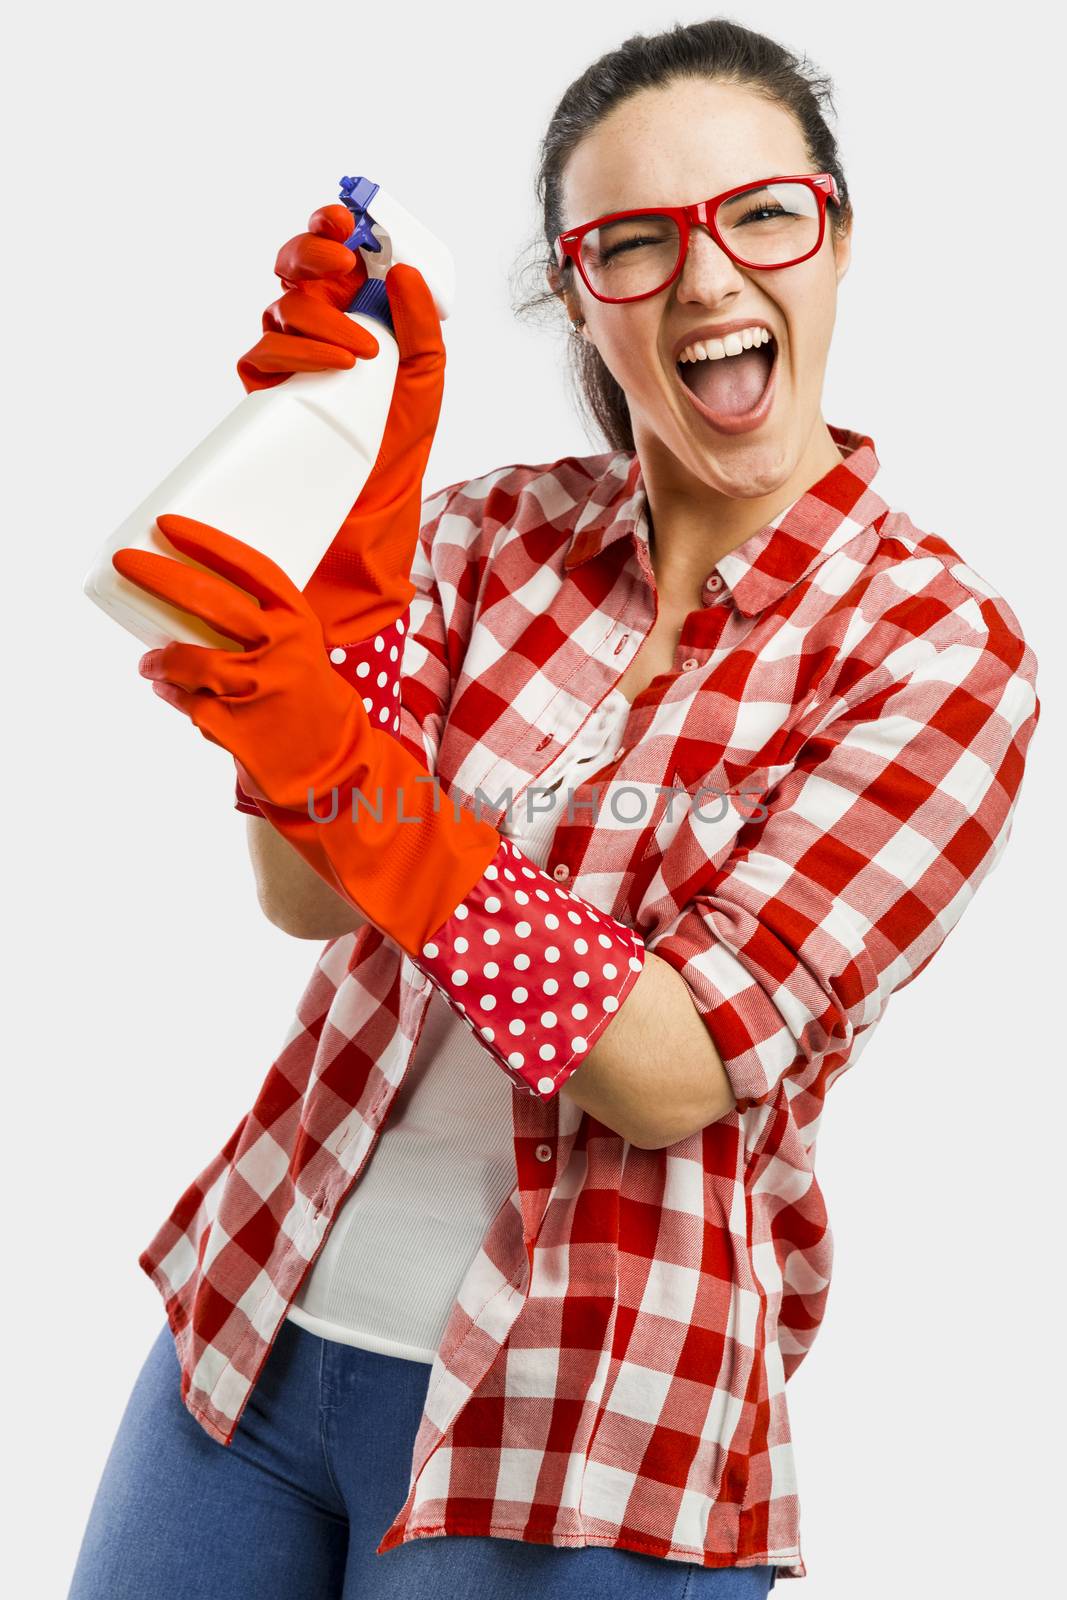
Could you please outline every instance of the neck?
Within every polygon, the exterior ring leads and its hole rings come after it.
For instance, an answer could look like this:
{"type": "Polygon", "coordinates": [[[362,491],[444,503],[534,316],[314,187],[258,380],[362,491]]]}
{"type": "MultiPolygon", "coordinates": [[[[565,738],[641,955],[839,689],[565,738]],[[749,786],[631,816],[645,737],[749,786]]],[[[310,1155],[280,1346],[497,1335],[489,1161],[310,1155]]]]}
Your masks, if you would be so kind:
{"type": "Polygon", "coordinates": [[[658,590],[663,598],[674,596],[680,603],[700,605],[700,590],[712,567],[724,555],[739,546],[844,459],[821,416],[789,477],[760,494],[731,494],[715,490],[689,472],[654,436],[634,434],[649,506],[649,547],[658,590]]]}

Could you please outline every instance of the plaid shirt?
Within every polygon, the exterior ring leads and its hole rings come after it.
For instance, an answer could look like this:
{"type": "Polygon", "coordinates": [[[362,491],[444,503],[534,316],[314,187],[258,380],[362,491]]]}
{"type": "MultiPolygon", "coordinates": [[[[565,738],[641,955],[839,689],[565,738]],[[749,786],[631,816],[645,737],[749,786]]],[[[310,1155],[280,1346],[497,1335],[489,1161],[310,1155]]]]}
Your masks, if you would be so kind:
{"type": "MultiPolygon", "coordinates": [[[[615,1546],[709,1567],[775,1564],[784,1577],[806,1576],[785,1386],[817,1336],[830,1281],[832,1238],[812,1159],[826,1090],[859,1055],[890,996],[929,962],[1005,846],[1038,708],[1035,659],[1010,608],[939,536],[923,533],[887,502],[872,440],[832,427],[845,460],[714,566],[680,636],[673,668],[635,698],[617,757],[571,792],[544,870],[617,920],[680,973],[731,1078],[737,1109],[667,1148],[637,1148],[563,1096],[513,1092],[516,1186],[493,1220],[460,1288],[431,1371],[406,1497],[376,1549],[435,1535],[489,1535],[568,1547],[615,1546]]],[[[450,792],[506,832],[507,816],[633,661],[656,616],[646,500],[637,456],[618,451],[496,470],[427,500],[402,651],[371,640],[331,655],[356,684],[377,668],[376,717],[403,671],[389,726],[450,792]]],[[[180,1362],[182,1402],[213,1438],[228,1445],[291,1300],[375,1146],[418,1040],[431,980],[370,924],[324,945],[283,1046],[250,1110],[138,1258],[164,1299],[180,1362]]]]}

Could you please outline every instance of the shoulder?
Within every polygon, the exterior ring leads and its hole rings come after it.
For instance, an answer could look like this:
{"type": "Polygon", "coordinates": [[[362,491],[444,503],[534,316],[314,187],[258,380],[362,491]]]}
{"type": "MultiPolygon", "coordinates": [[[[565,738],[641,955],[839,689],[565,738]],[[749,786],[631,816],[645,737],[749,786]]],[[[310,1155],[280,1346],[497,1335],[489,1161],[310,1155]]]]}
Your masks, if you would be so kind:
{"type": "Polygon", "coordinates": [[[606,478],[616,476],[621,466],[633,459],[629,452],[614,450],[586,456],[567,456],[548,463],[509,463],[477,476],[445,486],[422,503],[423,530],[432,525],[433,537],[470,547],[486,538],[492,540],[503,530],[527,531],[532,527],[555,529],[563,536],[570,536],[582,511],[606,478]]]}
{"type": "Polygon", "coordinates": [[[919,528],[904,510],[890,508],[877,526],[877,543],[852,592],[860,610],[881,635],[880,651],[890,646],[899,664],[915,658],[916,649],[923,653],[961,646],[999,658],[1010,671],[1034,682],[1037,662],[1016,614],[1003,594],[961,556],[943,536],[919,528]]]}
{"type": "Polygon", "coordinates": [[[1023,628],[1005,597],[990,581],[978,573],[943,536],[919,529],[905,512],[891,509],[880,530],[881,548],[889,558],[887,569],[898,587],[908,592],[929,592],[938,596],[978,631],[983,631],[996,620],[1021,636],[1023,628]]]}

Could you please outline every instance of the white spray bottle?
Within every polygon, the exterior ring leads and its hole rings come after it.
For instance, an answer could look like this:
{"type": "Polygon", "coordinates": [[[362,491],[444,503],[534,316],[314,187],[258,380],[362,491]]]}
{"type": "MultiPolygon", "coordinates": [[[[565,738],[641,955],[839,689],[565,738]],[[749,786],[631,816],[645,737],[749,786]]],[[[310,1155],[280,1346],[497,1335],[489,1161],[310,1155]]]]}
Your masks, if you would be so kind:
{"type": "Polygon", "coordinates": [[[400,357],[393,334],[384,279],[393,262],[413,264],[423,275],[442,320],[452,311],[455,266],[448,248],[378,186],[364,176],[341,179],[341,198],[357,224],[345,245],[362,252],[369,276],[345,313],[373,333],[380,347],[374,358],[358,358],[352,369],[294,373],[279,385],[249,393],[131,514],[107,542],[82,584],[86,594],[147,646],[160,648],[173,640],[238,650],[241,646],[196,617],[154,597],[116,572],[110,555],[127,545],[155,551],[205,569],[175,549],[155,525],[156,516],[173,512],[208,523],[249,543],[276,562],[299,590],[304,588],[360,493],[380,450],[400,357]]]}

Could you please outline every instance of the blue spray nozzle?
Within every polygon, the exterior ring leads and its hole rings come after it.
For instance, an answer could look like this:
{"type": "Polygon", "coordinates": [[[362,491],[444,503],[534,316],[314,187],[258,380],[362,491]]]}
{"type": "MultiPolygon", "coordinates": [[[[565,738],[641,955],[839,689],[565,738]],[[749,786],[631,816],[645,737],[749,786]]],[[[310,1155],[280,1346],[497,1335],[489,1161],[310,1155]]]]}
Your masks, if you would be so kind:
{"type": "MultiPolygon", "coordinates": [[[[382,247],[371,231],[372,220],[366,212],[379,186],[366,177],[343,177],[340,184],[341,199],[356,219],[357,226],[345,243],[350,250],[364,248],[380,253],[382,247]]],[[[360,312],[382,323],[390,332],[394,331],[385,282],[380,278],[368,278],[347,309],[349,313],[360,312]]]]}
{"type": "Polygon", "coordinates": [[[350,176],[340,180],[341,199],[354,218],[355,228],[345,244],[363,258],[368,274],[381,279],[394,264],[403,263],[418,270],[432,295],[436,309],[442,320],[451,313],[454,298],[455,272],[452,256],[443,242],[399,204],[390,190],[363,176],[350,176]]]}
{"type": "Polygon", "coordinates": [[[340,182],[340,200],[350,211],[357,224],[353,232],[344,242],[347,248],[357,250],[363,248],[377,253],[383,248],[372,232],[372,219],[367,214],[367,209],[380,186],[363,176],[352,177],[344,176],[340,182]]]}

